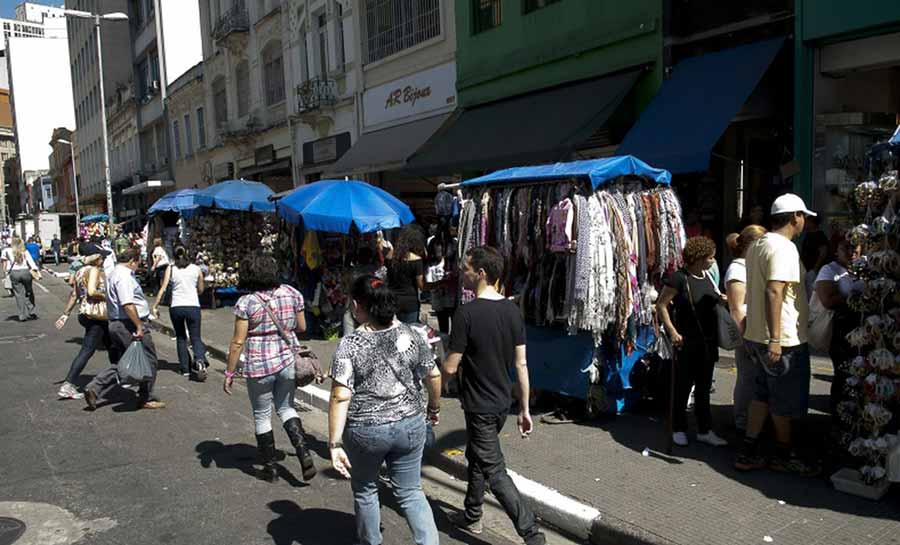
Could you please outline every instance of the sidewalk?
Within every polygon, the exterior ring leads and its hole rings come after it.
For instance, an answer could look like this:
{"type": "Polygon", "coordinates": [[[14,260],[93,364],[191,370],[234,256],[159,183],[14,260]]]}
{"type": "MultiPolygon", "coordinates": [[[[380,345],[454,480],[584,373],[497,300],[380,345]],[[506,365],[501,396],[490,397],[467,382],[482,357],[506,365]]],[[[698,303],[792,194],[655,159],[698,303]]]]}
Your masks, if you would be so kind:
{"type": "MultiPolygon", "coordinates": [[[[896,486],[881,502],[872,502],[833,491],[826,474],[814,480],[762,471],[745,474],[731,468],[735,449],[695,445],[676,449],[672,458],[659,453],[664,446],[663,422],[651,415],[624,415],[585,424],[545,425],[535,414],[536,429],[529,440],[519,439],[514,416],[509,418],[501,439],[509,468],[542,519],[573,536],[596,543],[625,544],[750,544],[767,542],[793,544],[900,544],[900,486],[896,486]],[[651,450],[649,457],[641,455],[645,447],[651,450]]],[[[456,399],[444,399],[441,425],[436,429],[438,448],[432,463],[459,479],[465,478],[463,414],[456,399]]],[[[812,411],[799,428],[800,444],[821,454],[830,417],[822,411],[827,410],[832,365],[827,359],[813,359],[812,411]]],[[[731,393],[735,377],[732,360],[724,356],[716,371],[716,391],[713,395],[714,422],[720,434],[735,442],[731,420],[731,393]]],[[[230,308],[203,311],[204,340],[215,358],[223,358],[231,337],[233,318],[230,308]]],[[[327,408],[327,386],[303,388],[302,400],[321,409],[327,408]]],[[[323,364],[329,364],[337,344],[333,342],[310,341],[323,364]]],[[[169,328],[166,309],[156,326],[169,328]]]]}

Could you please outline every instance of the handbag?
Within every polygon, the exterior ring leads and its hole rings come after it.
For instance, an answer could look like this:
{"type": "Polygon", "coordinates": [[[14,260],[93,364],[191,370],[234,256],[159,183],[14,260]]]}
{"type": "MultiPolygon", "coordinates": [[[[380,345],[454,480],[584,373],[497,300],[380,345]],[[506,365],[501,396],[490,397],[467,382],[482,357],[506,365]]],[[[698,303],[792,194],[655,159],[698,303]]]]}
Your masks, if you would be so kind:
{"type": "MultiPolygon", "coordinates": [[[[717,302],[715,308],[717,327],[717,343],[719,347],[725,350],[734,350],[743,343],[739,328],[728,310],[721,302],[717,302]]],[[[688,294],[688,299],[698,326],[702,333],[702,328],[699,321],[694,304],[690,286],[690,279],[686,278],[686,287],[688,294]]],[[[716,293],[722,295],[711,278],[710,280],[716,293]]]]}
{"type": "MultiPolygon", "coordinates": [[[[82,285],[82,289],[85,294],[82,299],[79,306],[79,313],[89,319],[101,321],[108,321],[108,309],[106,301],[91,301],[87,294],[88,270],[86,267],[80,275],[79,281],[82,285]]],[[[99,291],[105,291],[104,280],[100,279],[99,291]]]]}
{"type": "Polygon", "coordinates": [[[824,307],[817,293],[814,293],[810,302],[810,312],[808,324],[808,332],[807,337],[809,346],[816,352],[821,353],[827,353],[830,348],[833,332],[833,323],[834,311],[824,307]]]}
{"type": "Polygon", "coordinates": [[[296,336],[288,334],[282,325],[277,319],[268,302],[257,295],[267,313],[273,322],[281,337],[291,348],[294,356],[295,378],[295,382],[298,387],[304,387],[312,383],[318,377],[322,375],[317,356],[308,346],[299,344],[296,340],[296,336]]]}

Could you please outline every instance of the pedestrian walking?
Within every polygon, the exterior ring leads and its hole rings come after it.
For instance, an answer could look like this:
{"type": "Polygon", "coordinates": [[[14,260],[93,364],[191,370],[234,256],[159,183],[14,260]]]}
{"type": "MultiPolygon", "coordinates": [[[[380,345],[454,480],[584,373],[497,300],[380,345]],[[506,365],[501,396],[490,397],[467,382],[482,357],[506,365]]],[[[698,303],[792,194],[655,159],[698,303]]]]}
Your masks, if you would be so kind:
{"type": "MultiPolygon", "coordinates": [[[[740,234],[735,233],[729,237],[729,246],[734,258],[726,272],[725,281],[729,310],[742,335],[745,329],[746,308],[746,285],[747,279],[745,255],[749,246],[768,232],[764,227],[757,225],[749,225],[742,230],[740,234]]],[[[746,349],[742,343],[735,350],[735,362],[737,373],[733,394],[733,405],[734,421],[739,437],[743,438],[747,428],[747,416],[753,395],[755,376],[755,367],[748,357],[746,349]]]]}
{"type": "Polygon", "coordinates": [[[454,316],[448,357],[444,365],[444,373],[449,377],[460,371],[460,396],[465,416],[467,435],[466,456],[468,463],[468,484],[464,503],[466,511],[450,516],[452,524],[476,535],[483,532],[482,518],[485,488],[489,487],[513,523],[517,532],[528,545],[543,545],[546,539],[537,525],[533,512],[522,500],[518,490],[507,473],[499,437],[512,402],[511,372],[515,369],[519,405],[518,428],[522,437],[527,437],[534,429],[529,407],[529,383],[524,322],[519,307],[502,296],[496,288],[503,271],[503,259],[496,249],[484,246],[471,249],[466,255],[463,272],[463,285],[477,294],[476,300],[460,307],[454,316]]]}
{"type": "Polygon", "coordinates": [[[105,276],[101,267],[104,256],[97,249],[86,249],[82,254],[77,271],[73,274],[72,291],[64,311],[56,323],[57,330],[62,330],[67,323],[71,313],[76,307],[78,311],[78,322],[84,329],[80,350],[72,362],[65,380],[57,394],[60,399],[79,399],[83,397],[76,387],[76,381],[101,343],[106,347],[111,366],[113,362],[109,333],[106,295],[105,276]]]}
{"type": "Polygon", "coordinates": [[[843,368],[843,364],[856,354],[845,337],[859,324],[859,314],[852,311],[847,305],[847,300],[851,293],[858,288],[858,281],[854,280],[848,270],[852,261],[860,256],[861,248],[853,245],[847,240],[842,240],[837,245],[834,261],[826,264],[821,268],[815,282],[815,296],[819,300],[824,308],[832,312],[832,324],[831,339],[828,352],[833,364],[833,376],[830,392],[832,419],[833,425],[837,426],[840,420],[837,413],[837,404],[845,398],[844,390],[849,375],[843,368]]]}
{"type": "Polygon", "coordinates": [[[431,293],[431,304],[438,321],[438,328],[441,333],[449,334],[451,325],[451,318],[456,309],[457,304],[458,268],[455,257],[455,251],[439,236],[434,236],[428,244],[428,265],[425,276],[425,286],[431,293]]]}
{"type": "Polygon", "coordinates": [[[158,293],[162,291],[162,286],[164,275],[170,264],[168,254],[163,244],[162,238],[155,238],[153,244],[151,270],[154,276],[155,287],[158,293]]]}
{"type": "Polygon", "coordinates": [[[117,365],[122,356],[131,343],[136,340],[141,342],[146,356],[153,370],[150,380],[140,383],[138,394],[138,409],[160,409],[166,407],[154,392],[158,360],[149,325],[150,309],[142,289],[135,276],[135,272],[141,263],[138,251],[130,250],[118,255],[118,263],[107,277],[107,309],[109,324],[111,366],[97,374],[84,390],[86,404],[92,410],[96,409],[99,403],[106,400],[109,393],[119,385],[117,365]]]}
{"type": "Polygon", "coordinates": [[[185,247],[177,246],[174,252],[174,263],[166,268],[161,286],[152,310],[153,315],[159,316],[159,306],[168,287],[171,286],[171,302],[169,308],[170,319],[176,335],[177,352],[182,375],[189,378],[191,374],[202,383],[207,377],[206,347],[202,340],[201,322],[202,318],[199,296],[205,290],[205,286],[202,272],[198,266],[192,262],[185,247]],[[188,335],[193,351],[193,366],[188,348],[188,335]]]}
{"type": "Polygon", "coordinates": [[[55,265],[59,265],[61,258],[62,245],[58,235],[54,234],[51,243],[51,250],[53,254],[54,258],[55,265]]]}
{"type": "Polygon", "coordinates": [[[230,343],[223,390],[231,396],[234,377],[242,352],[245,358],[243,368],[254,419],[254,424],[259,457],[262,464],[261,479],[271,482],[277,479],[275,440],[271,422],[273,404],[300,462],[304,480],[311,480],[317,472],[311,455],[306,445],[305,434],[300,417],[294,407],[295,377],[295,333],[303,333],[306,328],[303,297],[296,289],[281,282],[278,276],[279,268],[275,258],[256,256],[247,260],[241,270],[240,288],[253,292],[238,299],[234,308],[235,320],[233,336],[230,343]],[[291,337],[290,344],[283,337],[291,337]]]}
{"type": "Polygon", "coordinates": [[[25,247],[28,252],[31,256],[35,264],[40,268],[42,262],[41,259],[41,243],[39,237],[31,237],[26,244],[25,247]]]}
{"type": "Polygon", "coordinates": [[[718,327],[716,307],[724,301],[709,271],[715,262],[716,248],[714,241],[702,236],[689,238],[683,250],[684,267],[665,278],[663,289],[656,304],[657,314],[665,327],[677,352],[676,382],[672,442],[679,446],[687,446],[687,408],[689,395],[694,389],[694,410],[697,428],[696,441],[713,446],[723,446],[728,444],[712,430],[712,419],[710,403],[710,393],[715,365],[718,360],[718,327]],[[668,309],[671,303],[674,308],[674,321],[668,309]]]}
{"type": "Polygon", "coordinates": [[[9,277],[18,312],[18,320],[22,322],[33,319],[37,319],[36,309],[32,281],[42,279],[39,268],[32,256],[27,250],[21,238],[13,237],[10,248],[4,249],[0,258],[5,272],[9,277]]]}
{"type": "Polygon", "coordinates": [[[420,290],[424,289],[424,275],[425,237],[421,230],[416,225],[406,225],[401,231],[392,258],[387,264],[387,271],[388,287],[394,292],[398,305],[397,318],[404,323],[414,323],[420,321],[420,305],[419,296],[420,290]]]}
{"type": "Polygon", "coordinates": [[[800,459],[794,450],[792,440],[794,420],[807,414],[810,383],[810,361],[807,340],[808,301],[804,280],[805,270],[793,240],[803,232],[806,218],[817,214],[808,210],[800,196],[785,194],[776,199],[771,208],[772,230],[750,246],[746,256],[747,278],[747,316],[744,336],[748,355],[757,368],[754,397],[750,407],[747,432],[734,466],[740,470],[750,470],[766,466],[766,460],[759,452],[758,437],[767,418],[771,415],[775,430],[776,454],[767,464],[774,470],[809,475],[817,474],[818,470],[800,459]]]}
{"type": "Polygon", "coordinates": [[[396,297],[383,281],[374,275],[365,275],[356,279],[351,290],[353,314],[360,327],[342,340],[335,354],[330,376],[333,380],[329,413],[329,445],[333,467],[340,473],[351,480],[356,518],[357,542],[366,545],[382,544],[378,490],[378,470],[386,461],[394,495],[411,529],[415,543],[422,545],[437,545],[438,535],[432,512],[421,486],[421,466],[426,437],[426,401],[423,391],[423,381],[428,389],[427,414],[433,425],[439,423],[441,375],[435,363],[433,351],[420,333],[395,318],[397,306],[396,297]]]}
{"type": "MultiPolygon", "coordinates": [[[[365,275],[374,275],[383,280],[385,275],[384,268],[375,261],[375,254],[371,248],[366,246],[360,246],[357,251],[353,266],[349,275],[349,281],[346,287],[346,292],[350,291],[356,279],[365,275]]],[[[342,337],[351,335],[355,330],[357,326],[352,310],[352,299],[348,298],[347,305],[343,318],[342,325],[342,337]]]]}

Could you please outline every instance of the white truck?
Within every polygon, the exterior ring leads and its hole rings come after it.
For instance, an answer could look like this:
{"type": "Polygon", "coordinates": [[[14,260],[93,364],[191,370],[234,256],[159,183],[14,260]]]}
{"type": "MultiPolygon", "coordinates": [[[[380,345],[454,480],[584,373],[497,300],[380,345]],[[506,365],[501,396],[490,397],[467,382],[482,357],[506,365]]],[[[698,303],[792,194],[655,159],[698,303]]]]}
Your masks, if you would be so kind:
{"type": "Polygon", "coordinates": [[[69,213],[41,212],[35,217],[30,217],[18,220],[17,230],[24,240],[36,234],[41,238],[41,252],[42,260],[47,261],[53,259],[51,244],[54,235],[59,238],[63,246],[77,235],[76,219],[75,214],[69,213]]]}

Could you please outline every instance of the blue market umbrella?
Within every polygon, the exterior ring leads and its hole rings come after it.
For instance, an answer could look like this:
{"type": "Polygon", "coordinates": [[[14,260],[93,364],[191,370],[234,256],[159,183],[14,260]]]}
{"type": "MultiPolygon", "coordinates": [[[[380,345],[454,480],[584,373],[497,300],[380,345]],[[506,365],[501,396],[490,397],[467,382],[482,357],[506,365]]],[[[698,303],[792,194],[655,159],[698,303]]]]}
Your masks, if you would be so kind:
{"type": "Polygon", "coordinates": [[[401,201],[387,192],[364,182],[349,180],[324,180],[300,187],[278,201],[277,210],[278,214],[289,222],[299,224],[302,217],[303,224],[306,229],[331,232],[349,233],[353,224],[362,233],[394,228],[413,221],[414,217],[409,207],[401,201]]]}
{"type": "Polygon", "coordinates": [[[84,216],[81,218],[81,222],[86,224],[93,223],[104,223],[110,220],[107,214],[94,214],[92,215],[84,216]]]}
{"type": "Polygon", "coordinates": [[[274,193],[267,185],[257,182],[242,180],[230,180],[215,184],[200,191],[197,197],[198,205],[230,210],[261,212],[274,212],[276,206],[269,199],[274,193]]]}
{"type": "Polygon", "coordinates": [[[195,211],[200,207],[199,200],[200,190],[192,189],[180,189],[166,194],[156,201],[150,208],[147,213],[151,215],[164,212],[190,213],[195,211]]]}

